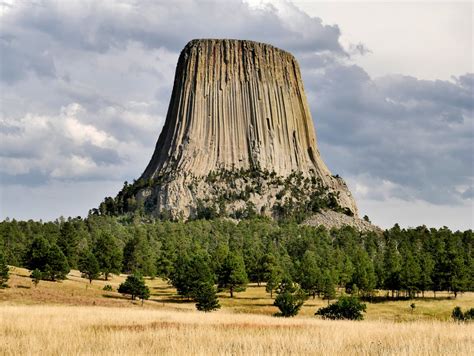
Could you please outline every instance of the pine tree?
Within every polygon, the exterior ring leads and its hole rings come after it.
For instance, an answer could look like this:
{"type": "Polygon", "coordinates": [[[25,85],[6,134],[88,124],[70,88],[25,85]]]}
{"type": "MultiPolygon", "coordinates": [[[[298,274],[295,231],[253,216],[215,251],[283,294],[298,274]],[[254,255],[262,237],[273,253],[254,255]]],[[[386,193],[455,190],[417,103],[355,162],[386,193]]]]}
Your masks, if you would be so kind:
{"type": "Polygon", "coordinates": [[[42,274],[42,278],[54,281],[57,279],[64,279],[70,270],[66,257],[58,246],[54,243],[50,244],[44,237],[40,236],[34,239],[27,254],[27,267],[31,270],[38,269],[42,274]]]}
{"type": "Polygon", "coordinates": [[[208,283],[213,285],[215,277],[210,268],[207,256],[201,251],[190,256],[186,255],[180,255],[176,261],[170,277],[171,284],[176,288],[179,295],[189,298],[193,296],[195,290],[202,284],[208,283]]]}
{"type": "Polygon", "coordinates": [[[135,274],[136,275],[131,275],[127,277],[126,281],[119,286],[118,291],[119,293],[132,295],[130,299],[135,300],[137,296],[138,298],[142,299],[142,301],[149,298],[150,294],[149,288],[146,285],[144,280],[142,276],[135,274]]]}
{"type": "Polygon", "coordinates": [[[446,269],[446,287],[453,292],[456,299],[458,292],[464,291],[469,283],[468,278],[468,272],[466,263],[464,257],[465,252],[463,246],[460,234],[456,232],[448,239],[446,246],[447,260],[445,265],[446,269]]]}
{"type": "Polygon", "coordinates": [[[407,291],[409,297],[413,298],[418,286],[420,282],[420,278],[421,270],[419,265],[408,248],[403,250],[404,259],[402,265],[400,276],[400,282],[401,288],[407,291]]]}
{"type": "Polygon", "coordinates": [[[177,249],[175,245],[171,239],[165,239],[162,243],[157,255],[156,262],[156,271],[157,275],[165,279],[169,279],[173,271],[174,266],[173,265],[176,258],[177,249]]]}
{"type": "Polygon", "coordinates": [[[434,262],[429,252],[422,252],[420,258],[420,275],[418,287],[422,294],[422,297],[424,297],[424,292],[433,288],[433,282],[431,277],[433,272],[434,266],[434,262]]]}
{"type": "Polygon", "coordinates": [[[99,279],[98,278],[100,274],[100,270],[98,262],[94,254],[90,251],[88,251],[82,256],[81,257],[79,261],[79,270],[82,274],[82,275],[88,279],[91,284],[93,279],[97,279],[99,279]]]}
{"type": "Polygon", "coordinates": [[[329,305],[329,300],[335,299],[336,295],[335,285],[334,287],[333,279],[329,270],[325,270],[323,275],[322,282],[322,287],[323,299],[327,300],[329,305]]]}
{"type": "Polygon", "coordinates": [[[57,244],[66,257],[69,265],[73,267],[77,267],[78,257],[79,232],[72,220],[63,223],[60,229],[60,233],[58,237],[57,244]]]}
{"type": "Polygon", "coordinates": [[[193,292],[193,298],[196,302],[196,306],[197,310],[207,312],[219,309],[220,307],[219,301],[216,294],[216,290],[211,283],[201,283],[193,292]]]}
{"type": "Polygon", "coordinates": [[[9,278],[9,268],[7,264],[6,263],[3,253],[0,253],[0,288],[4,288],[7,287],[7,282],[9,278]]]}
{"type": "Polygon", "coordinates": [[[338,281],[336,284],[344,286],[348,284],[351,280],[354,272],[354,268],[349,255],[337,248],[335,255],[336,255],[336,266],[338,270],[338,281]]]}
{"type": "Polygon", "coordinates": [[[273,291],[277,288],[281,281],[283,277],[283,274],[279,267],[276,267],[272,269],[266,274],[266,284],[265,289],[267,293],[270,293],[270,298],[273,298],[273,291]]]}
{"type": "Polygon", "coordinates": [[[44,272],[43,276],[45,276],[49,279],[53,281],[60,279],[65,279],[70,270],[67,259],[61,250],[56,244],[52,244],[48,253],[48,258],[47,256],[48,262],[44,268],[44,272]]]}
{"type": "Polygon", "coordinates": [[[462,256],[457,255],[450,261],[448,270],[447,277],[448,288],[454,293],[454,297],[456,298],[459,291],[464,291],[467,284],[467,271],[462,256]]]}
{"type": "Polygon", "coordinates": [[[276,257],[272,254],[265,254],[262,259],[263,279],[266,283],[266,292],[270,293],[270,297],[273,298],[273,291],[277,288],[283,277],[283,273],[282,269],[278,263],[276,257]]]}
{"type": "Polygon", "coordinates": [[[279,316],[287,317],[291,317],[297,315],[303,304],[306,299],[306,295],[302,289],[298,285],[287,278],[284,278],[280,284],[277,291],[278,294],[274,301],[274,305],[278,307],[280,311],[279,316]]]}
{"type": "Polygon", "coordinates": [[[392,297],[394,297],[394,292],[401,289],[400,282],[401,261],[401,257],[398,251],[397,246],[393,238],[390,238],[387,244],[384,255],[384,271],[385,275],[384,280],[384,288],[392,292],[392,297]]]}
{"type": "Polygon", "coordinates": [[[312,251],[306,251],[301,261],[300,266],[300,272],[299,282],[303,290],[308,294],[313,296],[313,300],[315,298],[316,294],[322,292],[323,280],[321,271],[317,263],[317,259],[316,254],[312,251]]]}
{"type": "Polygon", "coordinates": [[[244,254],[244,261],[249,280],[252,282],[256,282],[259,287],[261,283],[264,280],[263,257],[259,243],[261,241],[254,239],[252,239],[251,236],[247,236],[245,241],[248,246],[245,246],[246,254],[244,254]]]}
{"type": "Polygon", "coordinates": [[[356,285],[363,293],[369,293],[375,288],[376,278],[372,261],[365,250],[358,248],[354,253],[353,262],[354,268],[354,272],[348,286],[356,285]]]}
{"type": "Polygon", "coordinates": [[[448,284],[447,275],[449,268],[450,263],[447,248],[447,243],[450,239],[452,234],[448,228],[440,228],[437,232],[436,229],[432,229],[431,238],[432,236],[432,248],[431,246],[432,253],[435,263],[432,275],[434,297],[436,297],[436,292],[439,291],[445,290],[449,288],[448,284]]]}
{"type": "Polygon", "coordinates": [[[96,242],[94,247],[93,252],[96,257],[99,264],[100,270],[103,274],[106,280],[108,280],[109,274],[114,273],[119,274],[122,264],[122,252],[115,237],[111,234],[106,232],[102,232],[99,236],[96,242]]]}
{"type": "Polygon", "coordinates": [[[156,258],[153,252],[153,248],[151,247],[146,235],[146,232],[142,228],[136,227],[133,233],[133,238],[126,243],[123,252],[123,271],[127,273],[138,273],[149,276],[156,276],[156,258]]]}
{"type": "Polygon", "coordinates": [[[245,290],[245,285],[247,284],[248,280],[243,259],[242,256],[234,253],[229,253],[224,261],[222,266],[218,269],[218,280],[219,288],[225,289],[229,290],[231,299],[232,298],[234,291],[241,291],[245,290]]]}
{"type": "Polygon", "coordinates": [[[26,265],[29,270],[39,269],[40,271],[44,271],[45,267],[48,263],[48,255],[50,248],[50,244],[48,240],[41,236],[37,236],[32,242],[27,252],[26,257],[26,265]]]}
{"type": "Polygon", "coordinates": [[[3,250],[3,253],[5,260],[9,265],[20,266],[24,257],[25,251],[30,240],[30,236],[27,235],[20,227],[17,221],[14,218],[12,221],[8,221],[8,217],[4,222],[0,222],[1,229],[0,230],[0,250],[3,250]]]}

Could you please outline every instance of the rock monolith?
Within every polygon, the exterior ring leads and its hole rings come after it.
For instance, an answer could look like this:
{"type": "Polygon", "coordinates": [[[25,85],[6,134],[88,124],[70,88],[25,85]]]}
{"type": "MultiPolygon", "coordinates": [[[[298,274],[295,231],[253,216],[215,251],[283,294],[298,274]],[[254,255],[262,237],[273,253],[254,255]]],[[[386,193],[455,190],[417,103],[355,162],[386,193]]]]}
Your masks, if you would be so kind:
{"type": "Polygon", "coordinates": [[[125,188],[121,193],[127,209],[141,205],[151,214],[187,218],[203,213],[212,215],[241,217],[251,212],[273,216],[284,213],[284,204],[308,204],[307,199],[316,188],[321,193],[331,194],[332,204],[348,213],[357,215],[356,204],[344,181],[339,176],[333,176],[321,158],[298,64],[292,54],[267,44],[243,40],[198,39],[190,41],[181,52],[177,65],[172,94],[165,122],[152,157],[142,176],[132,185],[125,188]]]}

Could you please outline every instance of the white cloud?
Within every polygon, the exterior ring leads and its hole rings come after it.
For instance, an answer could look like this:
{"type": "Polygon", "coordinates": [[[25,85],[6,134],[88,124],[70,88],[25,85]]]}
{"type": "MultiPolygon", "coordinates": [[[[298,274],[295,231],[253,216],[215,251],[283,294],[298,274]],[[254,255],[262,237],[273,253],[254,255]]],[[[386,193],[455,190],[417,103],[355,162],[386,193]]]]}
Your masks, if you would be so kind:
{"type": "MultiPolygon", "coordinates": [[[[383,179],[378,179],[366,174],[355,177],[347,176],[346,180],[348,184],[352,189],[351,190],[358,200],[368,200],[366,199],[381,201],[386,201],[396,196],[400,196],[400,192],[404,190],[404,187],[389,180],[383,179]]],[[[405,193],[404,196],[410,196],[410,194],[405,193]]]]}
{"type": "Polygon", "coordinates": [[[18,183],[14,176],[31,176],[24,183],[32,185],[45,184],[52,179],[90,180],[107,179],[111,176],[118,178],[133,177],[146,165],[146,159],[141,153],[147,149],[137,137],[151,136],[154,140],[161,118],[144,113],[140,109],[147,108],[148,104],[126,103],[119,107],[110,106],[95,112],[87,110],[78,103],[73,103],[61,108],[56,115],[39,115],[28,113],[19,119],[5,118],[0,122],[0,156],[2,163],[3,184],[18,183]],[[118,137],[113,136],[114,132],[120,133],[117,127],[129,133],[118,137]],[[91,123],[100,123],[101,128],[91,123]],[[130,106],[132,111],[127,110],[130,106]]]}
{"type": "MultiPolygon", "coordinates": [[[[96,197],[81,196],[74,211],[70,209],[71,190],[94,191],[101,197],[115,194],[123,181],[138,178],[150,158],[168,108],[178,53],[189,39],[203,37],[230,37],[264,41],[293,52],[300,62],[310,107],[313,111],[322,156],[333,171],[347,178],[362,208],[377,209],[376,214],[385,214],[378,204],[396,204],[400,200],[408,203],[422,201],[431,206],[464,206],[472,195],[473,167],[471,156],[473,145],[472,91],[473,75],[457,76],[453,79],[440,81],[416,79],[425,73],[458,74],[468,56],[459,55],[457,47],[466,50],[464,25],[455,27],[461,37],[447,46],[459,59],[458,65],[440,65],[439,57],[427,60],[426,42],[414,49],[419,55],[413,65],[402,70],[413,76],[390,76],[374,79],[373,75],[399,68],[414,50],[413,46],[405,48],[399,43],[418,41],[412,16],[393,43],[383,30],[367,34],[367,29],[387,23],[387,29],[403,25],[396,16],[389,19],[386,11],[379,11],[380,18],[355,16],[364,10],[338,4],[341,26],[337,26],[330,12],[321,11],[328,18],[311,16],[286,1],[252,7],[238,0],[209,2],[187,1],[139,1],[105,2],[63,1],[14,2],[2,15],[0,90],[0,144],[2,205],[10,208],[1,216],[45,217],[36,202],[54,207],[50,214],[84,214],[89,208],[97,205],[96,197]],[[373,36],[386,40],[397,51],[387,56],[380,52],[379,41],[372,42],[373,36]],[[343,21],[353,16],[352,23],[364,22],[359,33],[343,21]],[[39,199],[27,199],[28,194],[39,199]]],[[[430,26],[429,14],[419,18],[417,26],[430,26]]],[[[420,209],[421,221],[434,210],[420,209]]],[[[458,224],[458,218],[448,216],[446,221],[458,224]]],[[[401,213],[398,222],[412,221],[401,213]]],[[[445,22],[438,28],[437,32],[446,30],[445,22]]],[[[440,52],[441,58],[451,57],[440,52]]]]}
{"type": "Polygon", "coordinates": [[[117,145],[117,141],[105,132],[100,130],[89,124],[83,124],[78,119],[78,115],[85,115],[85,110],[77,103],[73,103],[64,108],[62,108],[60,118],[64,124],[64,132],[65,136],[73,140],[75,144],[80,145],[87,143],[90,143],[98,147],[107,148],[112,148],[117,145]]]}
{"type": "Polygon", "coordinates": [[[34,161],[31,159],[8,157],[1,157],[0,172],[16,175],[26,174],[30,172],[31,163],[34,161]]]}
{"type": "Polygon", "coordinates": [[[84,157],[76,155],[71,155],[61,166],[56,168],[52,170],[51,175],[52,178],[78,178],[82,176],[90,176],[94,171],[98,167],[93,160],[89,157],[84,157]]]}
{"type": "Polygon", "coordinates": [[[372,52],[366,55],[354,57],[354,61],[374,77],[397,73],[415,76],[419,78],[432,80],[439,79],[449,80],[452,75],[458,76],[473,71],[473,1],[375,1],[357,0],[349,2],[333,1],[319,1],[293,0],[296,5],[311,15],[322,17],[327,24],[338,24],[342,31],[341,41],[346,49],[360,41],[372,52]]]}

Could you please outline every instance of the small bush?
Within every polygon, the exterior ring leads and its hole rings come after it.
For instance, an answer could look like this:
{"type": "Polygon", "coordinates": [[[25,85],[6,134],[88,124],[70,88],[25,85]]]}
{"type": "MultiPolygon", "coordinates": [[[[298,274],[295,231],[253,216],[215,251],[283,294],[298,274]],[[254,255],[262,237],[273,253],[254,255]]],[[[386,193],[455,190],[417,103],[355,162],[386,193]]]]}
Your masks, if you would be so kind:
{"type": "Polygon", "coordinates": [[[467,310],[464,314],[465,321],[466,320],[474,320],[474,308],[471,308],[467,310]]]}
{"type": "Polygon", "coordinates": [[[40,280],[43,279],[43,275],[41,271],[39,269],[35,269],[31,272],[30,277],[35,287],[39,284],[40,280]]]}
{"type": "Polygon", "coordinates": [[[338,301],[326,307],[318,309],[315,315],[319,315],[326,319],[339,320],[337,319],[359,320],[363,320],[363,314],[366,310],[366,304],[360,302],[358,298],[354,296],[341,296],[338,301]]]}
{"type": "Polygon", "coordinates": [[[469,321],[474,320],[474,308],[469,309],[465,312],[463,312],[459,306],[456,306],[453,310],[451,316],[454,320],[459,322],[464,321],[469,321]]]}
{"type": "Polygon", "coordinates": [[[464,319],[464,315],[460,307],[458,306],[457,306],[452,310],[451,317],[456,321],[463,321],[464,319]]]}
{"type": "Polygon", "coordinates": [[[103,289],[105,291],[113,291],[113,289],[111,285],[109,284],[108,284],[104,286],[103,289]]]}

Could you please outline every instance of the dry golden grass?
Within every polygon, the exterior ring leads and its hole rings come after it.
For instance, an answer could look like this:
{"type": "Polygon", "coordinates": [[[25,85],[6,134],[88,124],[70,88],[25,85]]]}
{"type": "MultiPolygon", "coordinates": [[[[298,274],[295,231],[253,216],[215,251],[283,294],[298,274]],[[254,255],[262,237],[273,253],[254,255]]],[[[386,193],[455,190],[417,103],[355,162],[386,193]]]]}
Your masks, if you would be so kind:
{"type": "Polygon", "coordinates": [[[29,277],[29,271],[25,269],[16,267],[10,267],[10,273],[9,288],[0,291],[0,303],[5,304],[41,304],[92,305],[112,306],[129,305],[128,301],[119,294],[115,293],[105,292],[101,289],[108,283],[116,289],[120,283],[124,280],[123,276],[112,276],[111,280],[107,281],[94,281],[91,286],[88,280],[81,278],[79,271],[71,271],[66,280],[58,282],[41,281],[36,288],[29,277]]]}
{"type": "Polygon", "coordinates": [[[416,300],[416,310],[411,312],[410,301],[393,301],[369,304],[365,321],[360,322],[320,320],[313,316],[316,309],[328,303],[317,298],[308,300],[297,317],[290,319],[275,318],[270,315],[277,311],[263,286],[252,285],[232,299],[225,293],[220,294],[221,310],[209,314],[197,312],[193,304],[178,298],[174,289],[161,279],[147,280],[153,296],[142,305],[113,292],[103,292],[103,285],[110,284],[115,290],[126,276],[115,276],[109,281],[94,281],[91,286],[76,270],[71,272],[67,280],[55,283],[43,281],[35,288],[28,277],[29,271],[13,267],[8,289],[0,290],[0,354],[121,354],[125,355],[160,354],[291,354],[360,354],[389,355],[412,354],[431,355],[442,354],[463,355],[474,354],[474,324],[458,324],[450,321],[450,312],[457,304],[465,309],[474,305],[474,293],[465,293],[455,300],[447,298],[416,300]]]}
{"type": "Polygon", "coordinates": [[[180,311],[90,306],[5,306],[0,306],[0,354],[9,355],[27,354],[32,355],[112,354],[117,355],[141,355],[154,354],[199,355],[228,354],[239,355],[280,354],[306,355],[310,354],[339,355],[343,354],[358,355],[472,355],[474,351],[474,326],[449,322],[431,321],[405,322],[401,323],[374,321],[353,322],[349,321],[326,321],[305,317],[286,319],[254,314],[234,314],[221,311],[206,314],[195,311],[180,311]]]}

